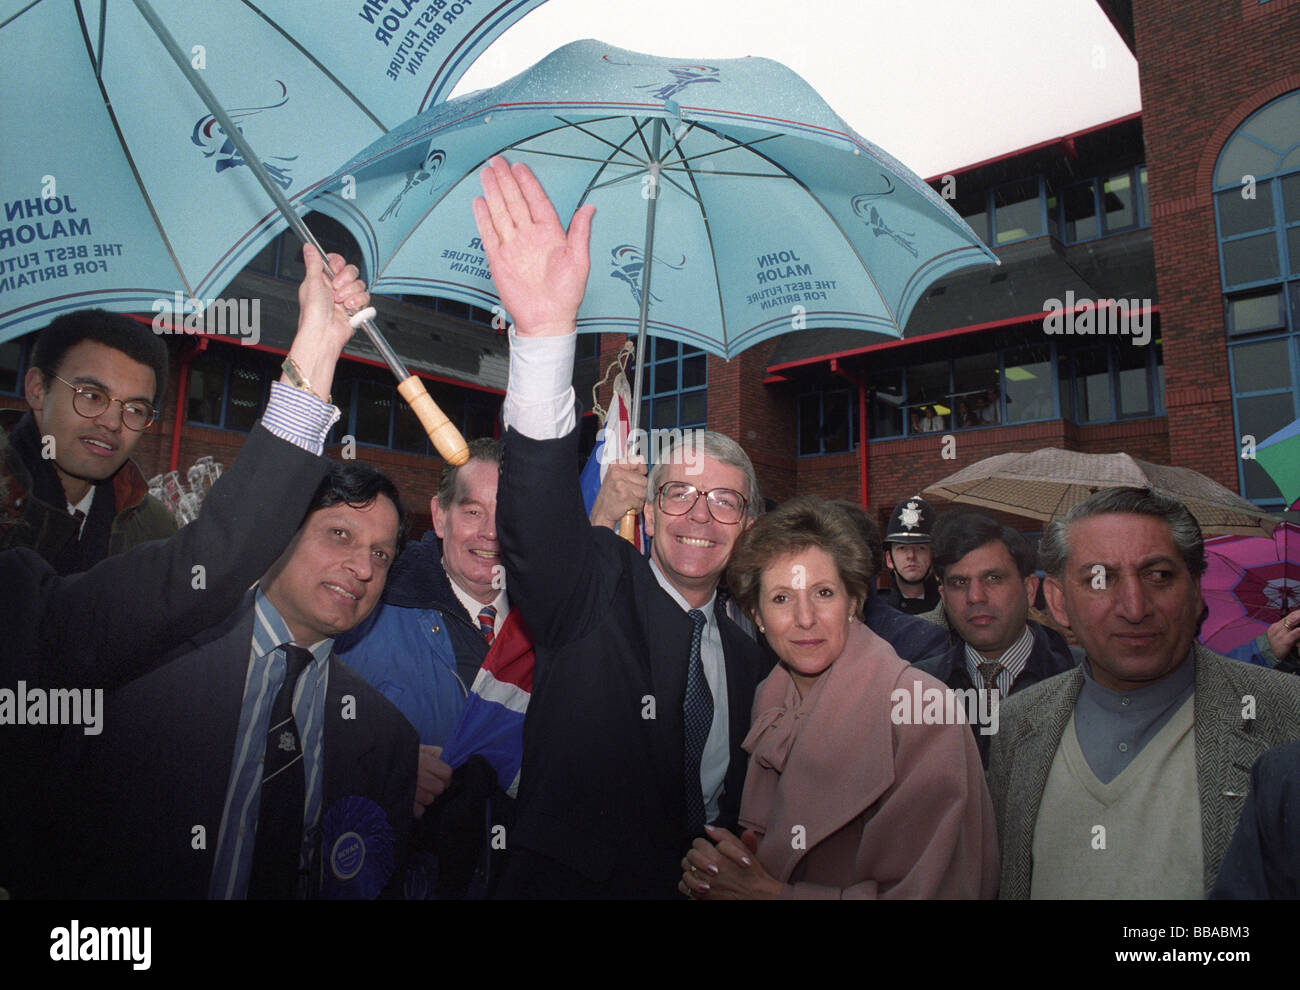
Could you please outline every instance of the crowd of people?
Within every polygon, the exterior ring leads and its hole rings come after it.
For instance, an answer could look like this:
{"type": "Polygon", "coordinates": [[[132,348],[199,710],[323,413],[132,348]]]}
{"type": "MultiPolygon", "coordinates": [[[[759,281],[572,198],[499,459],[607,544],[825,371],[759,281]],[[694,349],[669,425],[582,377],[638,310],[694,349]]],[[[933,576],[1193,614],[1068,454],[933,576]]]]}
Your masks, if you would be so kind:
{"type": "Polygon", "coordinates": [[[128,457],[165,391],[166,351],[146,327],[110,314],[69,314],[42,332],[24,383],[30,410],[9,427],[0,483],[0,640],[0,793],[0,883],[13,897],[328,898],[1167,898],[1300,896],[1300,743],[1299,610],[1226,659],[1197,644],[1205,554],[1198,523],[1180,502],[1145,489],[1102,489],[1048,527],[1039,547],[983,512],[934,510],[919,494],[896,505],[885,531],[858,505],[802,495],[766,512],[753,466],[741,446],[720,432],[688,431],[653,464],[611,463],[594,508],[583,504],[573,371],[577,313],[588,275],[589,206],[564,226],[529,169],[492,159],[474,213],[501,302],[514,320],[502,440],[472,440],[467,463],[443,468],[430,508],[432,531],[406,548],[403,504],[391,479],[360,462],[324,459],[334,368],[368,296],[353,267],[305,248],[298,331],[263,416],[193,522],[174,533],[128,457]],[[475,697],[497,698],[494,743],[453,755],[475,697]],[[649,553],[615,534],[614,523],[630,508],[643,511],[649,553]]]}

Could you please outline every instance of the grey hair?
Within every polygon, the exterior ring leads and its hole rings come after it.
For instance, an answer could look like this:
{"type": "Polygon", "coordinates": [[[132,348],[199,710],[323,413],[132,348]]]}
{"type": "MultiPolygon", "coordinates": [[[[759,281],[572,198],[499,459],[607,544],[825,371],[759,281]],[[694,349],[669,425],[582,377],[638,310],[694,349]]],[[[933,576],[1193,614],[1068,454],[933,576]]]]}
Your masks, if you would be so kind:
{"type": "Polygon", "coordinates": [[[648,479],[647,498],[652,501],[656,498],[663,467],[677,460],[684,449],[694,456],[706,456],[720,463],[740,470],[746,478],[747,490],[744,494],[747,502],[747,515],[753,519],[762,513],[764,504],[752,462],[741,446],[728,436],[719,432],[695,429],[689,429],[679,432],[675,430],[669,434],[669,441],[660,457],[650,470],[648,479]]]}
{"type": "Polygon", "coordinates": [[[1196,579],[1204,574],[1207,566],[1201,529],[1196,519],[1181,501],[1148,488],[1114,487],[1098,491],[1072,508],[1063,519],[1050,522],[1040,543],[1039,558],[1040,564],[1048,575],[1059,579],[1064,573],[1070,553],[1068,532],[1071,525],[1082,519],[1111,514],[1131,514],[1151,516],[1164,520],[1170,527],[1174,542],[1190,574],[1196,579]]]}

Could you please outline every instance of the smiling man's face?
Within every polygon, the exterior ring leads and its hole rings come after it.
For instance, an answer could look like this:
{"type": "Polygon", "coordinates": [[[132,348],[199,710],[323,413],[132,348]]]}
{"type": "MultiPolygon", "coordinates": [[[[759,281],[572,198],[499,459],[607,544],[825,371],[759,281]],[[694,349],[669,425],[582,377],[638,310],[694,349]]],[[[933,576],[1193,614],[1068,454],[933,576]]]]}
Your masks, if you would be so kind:
{"type": "MultiPolygon", "coordinates": [[[[651,556],[670,583],[694,608],[703,605],[713,593],[728,562],[737,539],[754,521],[747,514],[736,524],[720,523],[712,517],[705,497],[697,497],[694,506],[683,515],[671,515],[658,508],[658,492],[648,492],[644,518],[646,531],[652,539],[651,556]]],[[[745,496],[750,488],[743,470],[701,454],[695,458],[664,465],[657,479],[659,487],[672,482],[684,482],[699,490],[730,489],[745,496]]]]}
{"type": "Polygon", "coordinates": [[[452,500],[445,510],[434,497],[431,508],[435,532],[442,542],[443,562],[448,577],[481,604],[494,602],[503,584],[501,579],[500,549],[495,523],[499,468],[495,462],[473,458],[457,470],[452,500]]]}
{"type": "MultiPolygon", "coordinates": [[[[123,465],[143,433],[126,428],[122,422],[122,405],[111,401],[106,410],[91,419],[80,415],[74,408],[74,389],[52,377],[47,384],[39,369],[29,369],[24,382],[27,400],[42,438],[53,437],[53,463],[70,501],[78,501],[90,485],[110,478],[123,465]]],[[[155,376],[152,368],[103,343],[86,340],[68,348],[54,373],[74,386],[92,387],[114,399],[154,402],[155,376]]]]}

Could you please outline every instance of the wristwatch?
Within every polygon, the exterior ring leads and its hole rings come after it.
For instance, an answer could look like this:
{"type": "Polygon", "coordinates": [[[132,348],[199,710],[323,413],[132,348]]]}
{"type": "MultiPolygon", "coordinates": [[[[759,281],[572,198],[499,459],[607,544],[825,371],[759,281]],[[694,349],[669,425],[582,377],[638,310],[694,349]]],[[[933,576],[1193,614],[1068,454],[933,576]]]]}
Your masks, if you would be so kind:
{"type": "MultiPolygon", "coordinates": [[[[313,390],[309,381],[302,373],[290,355],[286,355],[281,367],[283,372],[293,387],[310,393],[314,396],[320,398],[313,390]]],[[[332,404],[332,394],[324,399],[325,403],[332,404]]]]}

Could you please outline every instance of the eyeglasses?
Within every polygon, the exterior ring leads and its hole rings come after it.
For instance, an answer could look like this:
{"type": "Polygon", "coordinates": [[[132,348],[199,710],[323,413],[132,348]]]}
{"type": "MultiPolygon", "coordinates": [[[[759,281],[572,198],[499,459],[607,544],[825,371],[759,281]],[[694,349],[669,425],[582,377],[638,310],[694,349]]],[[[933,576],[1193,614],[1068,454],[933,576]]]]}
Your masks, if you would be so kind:
{"type": "Polygon", "coordinates": [[[685,482],[668,482],[658,488],[657,503],[659,508],[668,515],[679,516],[691,512],[700,496],[705,496],[707,508],[712,519],[720,523],[730,525],[739,524],[745,513],[747,501],[738,491],[720,487],[705,492],[685,482]]]}
{"type": "Polygon", "coordinates": [[[157,418],[157,410],[149,403],[142,400],[123,400],[110,397],[102,388],[88,385],[76,385],[56,375],[51,376],[73,390],[73,408],[81,417],[93,419],[103,414],[116,401],[122,408],[122,425],[133,431],[140,432],[148,428],[157,418]]]}

